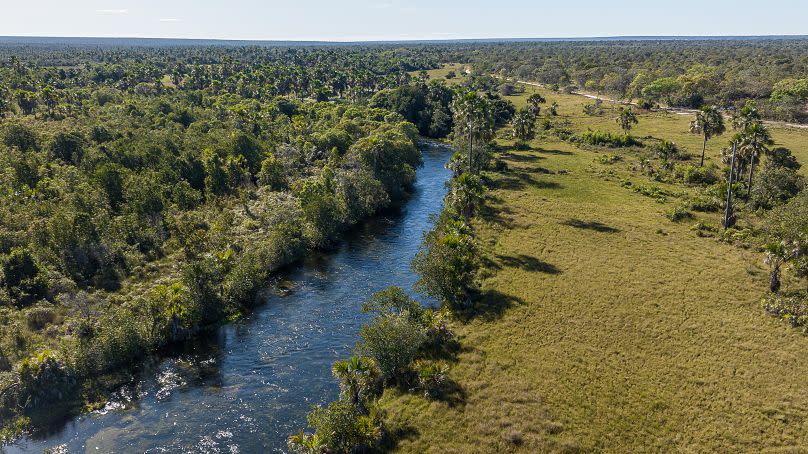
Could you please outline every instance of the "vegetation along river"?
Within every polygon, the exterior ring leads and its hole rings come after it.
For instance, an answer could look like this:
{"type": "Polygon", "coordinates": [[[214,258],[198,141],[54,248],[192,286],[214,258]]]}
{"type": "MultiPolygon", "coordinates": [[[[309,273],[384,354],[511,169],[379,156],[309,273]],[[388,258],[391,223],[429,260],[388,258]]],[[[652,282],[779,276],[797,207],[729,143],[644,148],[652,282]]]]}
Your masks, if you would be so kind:
{"type": "Polygon", "coordinates": [[[366,320],[360,306],[373,293],[395,284],[409,291],[417,278],[409,267],[424,234],[431,226],[431,216],[441,210],[449,173],[444,166],[449,157],[448,148],[437,145],[423,146],[423,166],[418,169],[414,193],[398,212],[379,217],[366,223],[347,235],[335,251],[310,257],[302,264],[287,272],[283,279],[291,283],[289,290],[269,292],[266,303],[245,319],[221,327],[214,336],[186,347],[174,355],[146,367],[136,385],[119,390],[104,409],[78,417],[46,433],[26,438],[0,450],[9,454],[50,451],[55,453],[160,452],[286,452],[286,438],[305,425],[305,418],[312,405],[333,400],[338,396],[338,385],[330,370],[333,362],[349,356],[355,344],[361,324],[366,320]]]}

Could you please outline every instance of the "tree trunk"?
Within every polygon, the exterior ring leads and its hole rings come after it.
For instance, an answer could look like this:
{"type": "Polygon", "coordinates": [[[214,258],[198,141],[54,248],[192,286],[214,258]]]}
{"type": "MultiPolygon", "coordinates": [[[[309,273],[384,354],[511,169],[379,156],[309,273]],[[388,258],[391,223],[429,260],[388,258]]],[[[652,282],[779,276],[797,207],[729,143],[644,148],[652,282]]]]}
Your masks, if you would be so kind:
{"type": "Polygon", "coordinates": [[[707,135],[705,134],[704,136],[702,153],[700,167],[703,167],[705,158],[707,140],[707,135]]]}
{"type": "Polygon", "coordinates": [[[755,161],[756,155],[754,151],[753,153],[750,160],[750,169],[748,183],[748,191],[747,198],[748,200],[751,196],[752,184],[755,161]]]}
{"type": "Polygon", "coordinates": [[[722,223],[725,229],[725,230],[734,225],[734,214],[732,208],[732,199],[731,201],[732,193],[732,185],[734,181],[735,170],[736,154],[737,145],[733,143],[733,153],[732,155],[730,172],[728,184],[728,189],[725,216],[722,223]]]}
{"type": "Polygon", "coordinates": [[[469,147],[468,166],[468,170],[470,174],[472,173],[473,153],[473,134],[471,125],[469,125],[469,147]]]}
{"type": "Polygon", "coordinates": [[[773,293],[777,293],[781,287],[780,274],[780,265],[778,264],[774,266],[774,267],[771,273],[770,280],[770,291],[773,293]]]}

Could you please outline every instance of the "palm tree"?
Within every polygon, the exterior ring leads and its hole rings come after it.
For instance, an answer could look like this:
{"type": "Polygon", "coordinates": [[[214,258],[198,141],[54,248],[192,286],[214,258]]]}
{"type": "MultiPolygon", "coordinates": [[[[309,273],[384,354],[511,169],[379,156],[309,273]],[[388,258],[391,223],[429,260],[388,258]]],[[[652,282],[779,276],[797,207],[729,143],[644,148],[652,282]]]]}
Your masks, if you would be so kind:
{"type": "Polygon", "coordinates": [[[715,136],[723,134],[725,127],[722,115],[715,106],[704,106],[696,115],[695,119],[690,124],[690,132],[696,134],[703,134],[703,146],[700,166],[704,165],[706,146],[709,139],[715,136]]]}
{"type": "Polygon", "coordinates": [[[729,228],[735,224],[735,218],[732,207],[732,186],[734,181],[737,145],[737,141],[732,141],[732,150],[728,183],[726,207],[725,215],[722,221],[722,224],[725,230],[729,228]]]}
{"type": "Polygon", "coordinates": [[[734,130],[744,131],[749,126],[752,124],[761,122],[761,117],[757,109],[756,103],[753,101],[747,101],[743,108],[732,117],[732,126],[734,130]]]}
{"type": "Polygon", "coordinates": [[[528,109],[534,116],[538,117],[540,113],[541,109],[540,104],[546,103],[546,99],[541,95],[537,93],[534,93],[527,99],[528,109]]]}
{"type": "Polygon", "coordinates": [[[762,124],[758,122],[754,122],[748,125],[740,137],[739,149],[743,152],[744,156],[748,156],[750,167],[748,182],[748,198],[751,194],[751,189],[755,163],[759,158],[760,155],[768,153],[769,149],[768,147],[774,143],[767,128],[762,124]]]}
{"type": "Polygon", "coordinates": [[[638,120],[636,116],[633,112],[631,108],[621,107],[618,117],[616,118],[616,122],[618,123],[625,134],[628,134],[631,129],[633,124],[638,124],[638,120]]]}
{"type": "Polygon", "coordinates": [[[529,140],[533,138],[536,118],[532,112],[526,108],[522,108],[513,118],[511,124],[514,138],[521,140],[529,140]]]}
{"type": "Polygon", "coordinates": [[[357,407],[363,414],[367,414],[368,408],[367,403],[374,397],[380,377],[380,372],[376,364],[371,358],[359,356],[354,356],[349,359],[335,362],[332,367],[332,372],[335,377],[340,380],[340,387],[342,396],[357,407]]]}
{"type": "Polygon", "coordinates": [[[469,150],[468,159],[469,173],[473,168],[473,146],[475,137],[485,141],[489,140],[493,131],[494,125],[494,121],[492,109],[489,101],[484,96],[480,96],[477,92],[471,91],[461,96],[456,96],[452,103],[451,108],[455,118],[455,124],[457,128],[457,132],[461,134],[468,134],[469,142],[469,150]]]}

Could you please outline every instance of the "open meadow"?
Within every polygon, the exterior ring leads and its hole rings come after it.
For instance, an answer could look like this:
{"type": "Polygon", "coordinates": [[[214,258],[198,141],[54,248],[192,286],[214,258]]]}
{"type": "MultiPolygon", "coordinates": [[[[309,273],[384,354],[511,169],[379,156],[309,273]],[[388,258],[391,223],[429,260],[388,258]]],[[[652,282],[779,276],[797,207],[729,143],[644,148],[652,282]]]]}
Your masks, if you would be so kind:
{"type": "MultiPolygon", "coordinates": [[[[577,146],[546,133],[531,142],[529,150],[516,150],[504,131],[499,131],[500,158],[508,167],[486,174],[492,180],[483,211],[474,226],[483,249],[484,279],[475,317],[455,324],[460,347],[448,373],[456,391],[444,400],[431,401],[415,395],[388,391],[382,401],[390,422],[407,434],[396,447],[402,452],[802,452],[807,450],[808,396],[804,378],[808,372],[808,337],[764,313],[759,302],[766,288],[768,269],[759,250],[699,234],[691,227],[699,221],[718,226],[721,213],[700,213],[685,221],[673,222],[665,216],[692,187],[653,181],[637,170],[639,151],[577,146]],[[659,187],[670,195],[661,200],[631,189],[642,185],[659,187]]],[[[605,103],[603,116],[585,116],[582,108],[593,100],[526,86],[523,93],[507,97],[519,108],[535,90],[559,106],[557,121],[565,121],[576,134],[591,129],[619,132],[611,104],[605,103]]],[[[670,140],[697,159],[702,138],[687,131],[691,116],[660,112],[641,112],[632,135],[670,140]]],[[[801,163],[808,163],[808,131],[789,128],[772,128],[774,141],[790,148],[801,163]]],[[[727,143],[729,134],[712,139],[707,147],[708,166],[727,143]]],[[[757,223],[752,212],[738,223],[757,223]]]]}

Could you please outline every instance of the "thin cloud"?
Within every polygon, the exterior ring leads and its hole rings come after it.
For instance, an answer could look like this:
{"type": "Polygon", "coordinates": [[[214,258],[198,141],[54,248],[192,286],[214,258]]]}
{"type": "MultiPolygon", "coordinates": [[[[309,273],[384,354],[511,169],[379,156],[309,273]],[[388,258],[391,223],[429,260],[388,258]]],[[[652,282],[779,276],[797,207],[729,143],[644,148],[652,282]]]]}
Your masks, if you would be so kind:
{"type": "Polygon", "coordinates": [[[98,9],[100,10],[96,10],[96,12],[101,14],[120,15],[127,14],[129,10],[125,9],[98,9]]]}
{"type": "Polygon", "coordinates": [[[181,19],[177,18],[161,18],[157,20],[160,22],[173,23],[177,22],[181,22],[181,19]]]}

